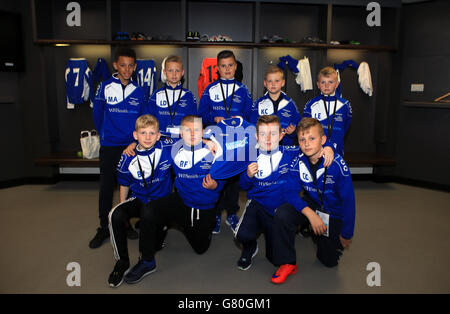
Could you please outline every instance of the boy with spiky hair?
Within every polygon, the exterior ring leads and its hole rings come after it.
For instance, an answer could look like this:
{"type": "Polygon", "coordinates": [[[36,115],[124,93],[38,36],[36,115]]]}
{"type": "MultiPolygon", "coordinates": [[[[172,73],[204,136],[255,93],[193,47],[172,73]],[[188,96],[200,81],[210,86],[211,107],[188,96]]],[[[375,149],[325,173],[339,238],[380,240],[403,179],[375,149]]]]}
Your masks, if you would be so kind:
{"type": "MultiPolygon", "coordinates": [[[[200,100],[198,112],[202,118],[204,126],[214,125],[228,118],[240,117],[247,121],[252,107],[252,98],[246,86],[237,80],[236,76],[237,63],[236,58],[233,52],[229,50],[223,50],[217,54],[217,64],[219,75],[219,79],[209,85],[204,91],[200,100]]],[[[226,223],[234,230],[239,219],[236,214],[239,209],[239,176],[235,176],[229,179],[217,206],[216,227],[213,234],[218,234],[220,231],[222,211],[227,211],[226,223]]]]}
{"type": "Polygon", "coordinates": [[[290,168],[285,200],[287,204],[280,206],[275,214],[273,238],[274,242],[274,260],[276,264],[281,265],[273,275],[271,281],[276,284],[282,284],[288,276],[296,273],[297,267],[295,244],[296,228],[309,221],[314,234],[313,238],[317,246],[316,256],[321,263],[328,267],[336,266],[344,248],[349,246],[354,233],[355,215],[355,199],[350,170],[341,155],[335,155],[334,159],[330,166],[325,168],[321,152],[326,141],[326,136],[320,122],[313,118],[303,118],[297,127],[297,131],[300,148],[302,153],[295,157],[290,168]],[[309,197],[309,204],[300,198],[299,193],[302,188],[309,197]]]}

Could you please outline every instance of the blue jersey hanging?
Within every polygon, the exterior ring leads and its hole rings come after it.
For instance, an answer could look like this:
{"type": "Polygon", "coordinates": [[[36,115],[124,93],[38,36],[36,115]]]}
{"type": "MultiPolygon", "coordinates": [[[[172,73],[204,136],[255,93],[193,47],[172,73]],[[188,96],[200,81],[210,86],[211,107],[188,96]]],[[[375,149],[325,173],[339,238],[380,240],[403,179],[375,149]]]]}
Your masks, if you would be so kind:
{"type": "Polygon", "coordinates": [[[81,104],[90,101],[90,107],[94,106],[92,102],[93,98],[92,73],[85,58],[70,58],[67,63],[65,71],[66,98],[67,102],[67,109],[74,109],[76,104],[81,104]]]}
{"type": "Polygon", "coordinates": [[[143,90],[145,99],[149,99],[155,90],[156,86],[156,68],[154,60],[148,59],[136,59],[136,68],[135,73],[136,77],[136,81],[143,90]]]}

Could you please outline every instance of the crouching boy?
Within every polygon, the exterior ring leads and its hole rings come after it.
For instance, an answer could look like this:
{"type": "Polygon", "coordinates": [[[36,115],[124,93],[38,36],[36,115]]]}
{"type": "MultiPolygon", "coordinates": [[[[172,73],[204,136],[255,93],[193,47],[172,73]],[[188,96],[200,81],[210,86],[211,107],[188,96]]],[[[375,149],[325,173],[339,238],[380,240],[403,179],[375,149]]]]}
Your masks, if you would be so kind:
{"type": "Polygon", "coordinates": [[[317,246],[316,256],[321,263],[328,267],[336,266],[344,248],[349,247],[353,236],[355,219],[355,202],[354,191],[350,171],[344,160],[340,155],[336,155],[330,166],[325,168],[320,153],[326,141],[326,137],[320,122],[313,118],[303,118],[297,128],[297,133],[301,152],[291,164],[285,199],[288,202],[277,210],[274,221],[274,263],[281,265],[272,277],[272,282],[278,284],[283,283],[289,275],[297,273],[297,266],[295,244],[295,238],[297,226],[302,225],[306,222],[310,223],[314,234],[313,238],[317,246]],[[299,193],[302,188],[312,201],[308,204],[300,198],[299,193]]]}

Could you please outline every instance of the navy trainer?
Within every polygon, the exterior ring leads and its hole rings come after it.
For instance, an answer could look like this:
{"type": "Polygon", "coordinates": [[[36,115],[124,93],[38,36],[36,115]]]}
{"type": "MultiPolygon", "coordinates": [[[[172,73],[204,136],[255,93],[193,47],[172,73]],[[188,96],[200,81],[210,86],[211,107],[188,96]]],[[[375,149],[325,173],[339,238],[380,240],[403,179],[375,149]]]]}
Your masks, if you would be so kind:
{"type": "Polygon", "coordinates": [[[144,277],[156,271],[156,263],[154,258],[151,262],[146,261],[141,258],[140,258],[137,264],[125,275],[124,280],[126,283],[131,284],[137,283],[141,281],[144,277]]]}

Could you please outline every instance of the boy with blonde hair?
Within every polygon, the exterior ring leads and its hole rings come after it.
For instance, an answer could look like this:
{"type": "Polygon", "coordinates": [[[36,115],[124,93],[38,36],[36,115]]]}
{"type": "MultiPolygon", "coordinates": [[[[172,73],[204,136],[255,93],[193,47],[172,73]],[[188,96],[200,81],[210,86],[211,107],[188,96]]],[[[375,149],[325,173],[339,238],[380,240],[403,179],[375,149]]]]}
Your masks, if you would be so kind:
{"type": "MultiPolygon", "coordinates": [[[[209,173],[214,158],[210,150],[202,140],[203,131],[201,117],[189,115],[181,121],[181,139],[172,145],[171,154],[171,165],[175,173],[175,190],[166,196],[152,201],[149,205],[151,209],[152,219],[153,232],[148,232],[145,236],[149,247],[159,248],[164,239],[165,233],[165,226],[175,225],[180,226],[190,245],[197,254],[203,254],[208,250],[212,237],[212,231],[215,225],[216,212],[214,208],[225,182],[212,179],[209,173]]],[[[146,276],[156,270],[155,250],[148,250],[149,255],[144,257],[125,277],[126,283],[136,283],[140,281],[146,276]]]]}
{"type": "Polygon", "coordinates": [[[164,86],[154,92],[149,100],[147,109],[148,113],[154,115],[158,120],[160,124],[160,130],[163,132],[179,134],[179,129],[184,116],[197,114],[197,103],[195,97],[191,91],[183,87],[182,81],[184,74],[183,61],[180,56],[172,55],[167,57],[164,64],[164,73],[167,77],[167,81],[164,86]]]}
{"type": "Polygon", "coordinates": [[[336,70],[331,67],[325,67],[318,72],[317,85],[322,94],[310,100],[305,106],[303,113],[303,117],[311,117],[319,120],[323,127],[328,140],[332,145],[336,153],[344,157],[344,137],[350,126],[352,115],[352,110],[349,101],[336,95],[336,90],[339,84],[338,77],[336,70]]]}
{"type": "Polygon", "coordinates": [[[149,206],[150,203],[169,194],[172,188],[172,180],[170,174],[170,169],[172,161],[171,154],[172,141],[170,139],[160,140],[159,124],[157,119],[150,115],[142,115],[136,121],[133,136],[138,143],[134,150],[134,157],[123,154],[117,167],[117,176],[120,187],[120,203],[109,212],[109,228],[116,264],[108,279],[109,285],[115,288],[122,283],[130,265],[127,246],[126,225],[131,217],[140,217],[140,228],[139,245],[141,256],[139,263],[148,265],[149,273],[155,270],[155,265],[153,259],[155,248],[154,244],[148,240],[151,235],[156,232],[152,210],[149,206]],[[131,189],[130,198],[128,195],[131,189]]]}
{"type": "Polygon", "coordinates": [[[278,66],[270,65],[266,70],[264,78],[264,85],[267,91],[263,96],[254,102],[252,108],[249,119],[249,122],[255,124],[260,116],[265,115],[275,115],[279,117],[281,125],[282,131],[284,134],[281,144],[284,145],[293,145],[296,136],[295,131],[296,126],[301,118],[300,114],[294,101],[285,94],[282,90],[285,84],[285,80],[283,71],[278,66]]]}

